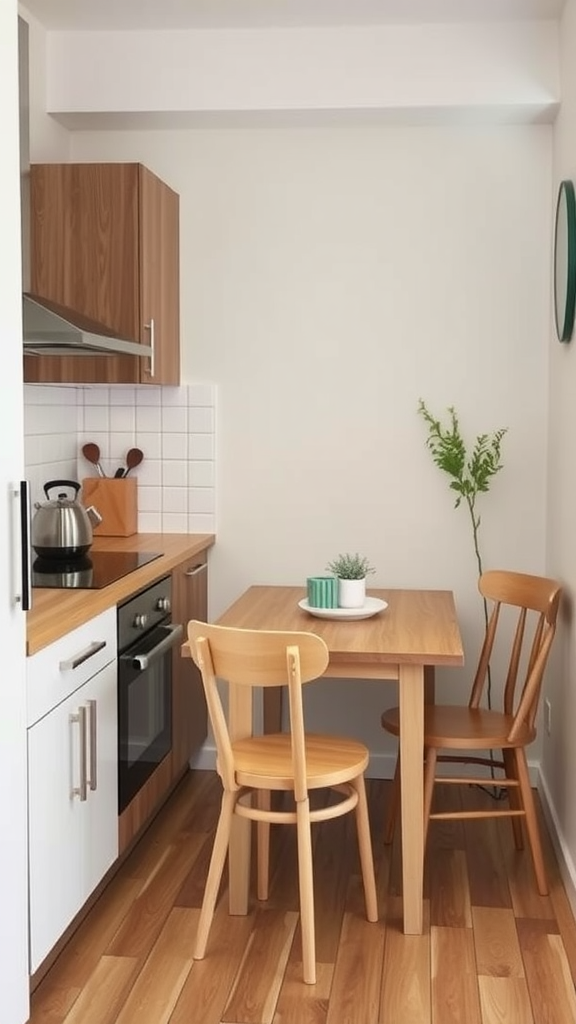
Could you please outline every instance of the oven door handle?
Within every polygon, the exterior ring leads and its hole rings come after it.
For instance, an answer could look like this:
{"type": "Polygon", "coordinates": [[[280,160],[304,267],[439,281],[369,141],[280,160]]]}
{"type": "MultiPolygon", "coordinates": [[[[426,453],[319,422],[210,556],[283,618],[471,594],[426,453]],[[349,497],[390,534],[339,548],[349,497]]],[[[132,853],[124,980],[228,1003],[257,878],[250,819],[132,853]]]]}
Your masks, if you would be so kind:
{"type": "Polygon", "coordinates": [[[134,654],[128,655],[132,666],[136,670],[143,671],[149,668],[151,664],[166,654],[178,641],[183,633],[183,628],[181,624],[176,624],[165,627],[167,634],[154,648],[144,654],[134,654]]]}

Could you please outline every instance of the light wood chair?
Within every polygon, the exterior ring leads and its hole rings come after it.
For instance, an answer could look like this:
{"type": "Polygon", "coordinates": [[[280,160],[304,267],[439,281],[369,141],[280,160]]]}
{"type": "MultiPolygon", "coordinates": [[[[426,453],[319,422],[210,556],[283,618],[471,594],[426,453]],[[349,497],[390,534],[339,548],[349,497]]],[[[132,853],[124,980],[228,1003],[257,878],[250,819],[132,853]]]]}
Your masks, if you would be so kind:
{"type": "Polygon", "coordinates": [[[361,742],[337,736],[305,733],[301,685],[322,676],[327,666],[329,655],[323,639],[311,633],[250,630],[222,627],[194,620],[187,624],[191,655],[201,671],[217,754],[217,769],[223,784],[222,802],[199,922],[194,958],[203,960],[229,844],[233,815],[257,821],[258,854],[257,867],[258,899],[268,899],[269,824],[296,824],[297,838],[304,982],[314,985],[316,973],[311,823],[337,817],[355,809],[360,859],[365,895],[366,915],[369,921],[377,921],[377,900],[364,778],[369,750],[361,742]],[[216,679],[228,682],[228,701],[234,700],[235,687],[288,687],[290,732],[231,738],[216,679]],[[309,791],[327,789],[337,793],[337,803],[329,802],[316,809],[310,808],[309,791]],[[270,791],[292,793],[294,809],[276,810],[271,808],[270,791]]]}
{"type": "MultiPolygon", "coordinates": [[[[431,819],[474,818],[510,816],[517,848],[522,849],[522,818],[526,825],[539,893],[546,896],[548,889],[534,801],[529,779],[525,749],[536,737],[536,718],[544,672],[555,633],[561,590],[559,583],[552,579],[501,570],[483,572],[479,580],[479,592],[492,605],[468,706],[426,705],[424,724],[424,806],[425,835],[431,819]],[[508,790],[508,807],[431,813],[434,786],[437,782],[460,785],[492,784],[492,777],[448,776],[435,774],[439,761],[486,765],[503,770],[503,778],[494,774],[494,785],[508,790]],[[480,706],[487,680],[489,664],[497,652],[508,664],[502,695],[502,710],[489,710],[480,706]],[[493,756],[495,752],[501,751],[501,760],[493,756]]],[[[401,785],[401,765],[398,757],[385,835],[387,843],[392,841],[401,785]]],[[[395,707],[384,712],[381,719],[383,728],[394,735],[399,736],[399,709],[395,707]]]]}

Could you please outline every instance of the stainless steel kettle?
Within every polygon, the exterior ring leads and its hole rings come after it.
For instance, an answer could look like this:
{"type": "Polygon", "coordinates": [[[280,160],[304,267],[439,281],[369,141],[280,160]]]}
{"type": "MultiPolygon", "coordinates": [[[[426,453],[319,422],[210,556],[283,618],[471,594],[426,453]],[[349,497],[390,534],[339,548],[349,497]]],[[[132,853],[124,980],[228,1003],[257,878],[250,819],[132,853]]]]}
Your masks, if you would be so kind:
{"type": "Polygon", "coordinates": [[[32,523],[32,547],[42,559],[74,559],[85,555],[93,541],[93,527],[102,522],[102,517],[94,507],[85,508],[77,498],[80,487],[79,482],[68,480],[52,480],[43,485],[47,500],[51,490],[57,487],[73,488],[74,495],[71,499],[65,492],[58,493],[57,498],[43,503],[35,503],[36,510],[32,523]]]}

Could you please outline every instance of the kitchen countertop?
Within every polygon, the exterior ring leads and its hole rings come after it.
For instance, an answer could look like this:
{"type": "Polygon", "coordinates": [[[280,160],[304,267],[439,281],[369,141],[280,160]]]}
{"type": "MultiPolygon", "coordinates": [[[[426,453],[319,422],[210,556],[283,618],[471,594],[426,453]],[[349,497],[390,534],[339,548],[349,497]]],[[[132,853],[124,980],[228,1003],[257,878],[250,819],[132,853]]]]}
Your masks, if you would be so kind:
{"type": "Polygon", "coordinates": [[[120,603],[137,591],[172,571],[178,565],[212,546],[216,540],[214,534],[137,534],[127,537],[95,537],[91,551],[139,551],[162,552],[162,556],[102,589],[65,589],[33,588],[32,608],[27,614],[27,655],[33,654],[103,611],[120,603]]]}

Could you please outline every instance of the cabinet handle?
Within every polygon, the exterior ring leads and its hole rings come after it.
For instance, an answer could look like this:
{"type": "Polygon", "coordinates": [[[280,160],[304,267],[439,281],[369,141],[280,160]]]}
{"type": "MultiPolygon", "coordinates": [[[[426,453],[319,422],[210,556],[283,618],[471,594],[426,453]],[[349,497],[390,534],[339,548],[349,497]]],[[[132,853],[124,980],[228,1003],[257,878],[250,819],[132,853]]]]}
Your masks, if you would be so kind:
{"type": "Polygon", "coordinates": [[[106,641],[95,641],[88,646],[85,650],[74,656],[70,659],[59,663],[59,667],[60,671],[74,670],[90,658],[106,647],[106,641]]]}
{"type": "Polygon", "coordinates": [[[205,562],[195,566],[194,568],[185,571],[184,574],[187,577],[192,577],[197,575],[201,572],[207,569],[207,563],[205,562]]]}
{"type": "Polygon", "coordinates": [[[32,582],[30,548],[30,486],[28,480],[21,480],[18,489],[13,492],[14,497],[19,501],[20,509],[20,529],[18,534],[15,526],[15,535],[13,543],[14,552],[20,551],[20,571],[19,590],[16,583],[17,591],[14,596],[15,601],[24,612],[32,608],[32,582]]]}
{"type": "Polygon", "coordinates": [[[155,375],[155,323],[154,318],[150,318],[150,322],[144,325],[146,330],[148,330],[150,334],[150,346],[152,350],[150,358],[149,367],[145,372],[153,379],[155,375]]]}
{"type": "Polygon", "coordinates": [[[97,701],[93,699],[88,700],[89,720],[90,765],[89,785],[91,791],[97,790],[97,701]]]}
{"type": "Polygon", "coordinates": [[[175,646],[178,640],[182,635],[184,627],[180,624],[175,624],[164,627],[164,638],[155,646],[144,654],[132,654],[122,655],[120,660],[129,663],[134,670],[141,671],[145,671],[156,661],[160,658],[165,656],[171,648],[175,646]]]}
{"type": "Polygon", "coordinates": [[[72,787],[72,796],[79,796],[80,801],[83,802],[87,800],[87,779],[86,756],[87,739],[86,734],[86,710],[85,706],[79,706],[78,713],[70,715],[70,723],[79,723],[79,787],[72,787]]]}

